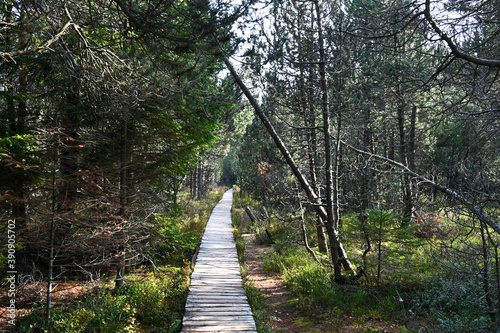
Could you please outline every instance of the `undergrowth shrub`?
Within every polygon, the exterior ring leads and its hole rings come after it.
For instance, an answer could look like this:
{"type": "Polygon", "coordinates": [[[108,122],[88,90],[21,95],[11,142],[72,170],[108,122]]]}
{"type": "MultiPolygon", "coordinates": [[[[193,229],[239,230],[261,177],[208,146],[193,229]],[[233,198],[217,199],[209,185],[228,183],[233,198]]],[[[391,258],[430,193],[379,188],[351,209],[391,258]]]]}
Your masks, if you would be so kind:
{"type": "Polygon", "coordinates": [[[240,210],[232,210],[232,223],[234,227],[239,229],[244,227],[245,221],[243,215],[245,213],[240,210]]]}
{"type": "Polygon", "coordinates": [[[248,196],[240,194],[240,190],[236,190],[234,193],[233,200],[233,207],[241,208],[250,207],[258,207],[260,203],[256,200],[248,196]]]}
{"type": "Polygon", "coordinates": [[[45,320],[45,312],[46,310],[44,306],[38,307],[26,316],[22,317],[19,323],[19,331],[22,333],[43,332],[66,333],[95,332],[104,333],[127,332],[136,332],[138,328],[135,315],[137,310],[130,303],[129,299],[124,295],[117,296],[112,294],[111,289],[107,288],[106,289],[98,290],[81,302],[77,303],[73,308],[59,308],[54,310],[52,314],[52,319],[49,325],[45,320]]]}
{"type": "Polygon", "coordinates": [[[271,253],[264,258],[263,267],[264,271],[282,273],[283,282],[286,287],[300,298],[305,305],[320,305],[324,306],[328,305],[333,290],[332,285],[332,276],[328,269],[313,261],[304,250],[296,248],[289,248],[282,251],[281,254],[275,253],[271,253]]]}
{"type": "Polygon", "coordinates": [[[53,323],[52,332],[98,332],[103,333],[126,332],[135,332],[138,328],[135,322],[136,320],[135,315],[136,309],[130,305],[126,296],[115,296],[108,290],[99,295],[88,299],[73,311],[69,313],[67,317],[55,318],[53,323]]]}
{"type": "Polygon", "coordinates": [[[152,244],[148,251],[155,259],[161,263],[177,264],[181,264],[184,259],[193,255],[196,248],[201,240],[202,234],[198,231],[193,231],[193,224],[202,224],[201,221],[186,223],[184,217],[166,217],[159,215],[156,216],[157,223],[156,227],[152,230],[152,244]]]}
{"type": "Polygon", "coordinates": [[[246,261],[246,256],[245,252],[246,250],[246,246],[242,235],[239,229],[237,228],[233,228],[233,233],[238,256],[240,265],[243,265],[246,261]]]}
{"type": "Polygon", "coordinates": [[[244,287],[248,300],[250,306],[256,323],[258,333],[270,333],[275,332],[271,329],[272,325],[272,319],[269,312],[266,307],[266,300],[262,292],[258,289],[251,283],[247,279],[244,282],[244,287]]]}
{"type": "Polygon", "coordinates": [[[280,254],[272,253],[265,257],[263,267],[265,271],[281,273],[285,287],[298,297],[301,307],[329,310],[334,316],[340,316],[347,314],[363,317],[368,316],[375,318],[387,318],[391,320],[398,319],[404,310],[403,304],[399,301],[402,297],[407,303],[416,296],[419,292],[403,285],[390,284],[375,286],[351,285],[339,285],[335,283],[331,268],[320,264],[313,260],[302,248],[289,248],[280,254]]]}
{"type": "Polygon", "coordinates": [[[428,281],[419,298],[413,301],[412,311],[419,313],[429,313],[437,322],[442,331],[447,332],[457,332],[469,330],[473,330],[477,332],[486,331],[491,322],[488,312],[488,307],[484,298],[479,296],[484,294],[481,281],[477,278],[469,276],[468,278],[462,277],[449,278],[445,277],[434,277],[428,281]]]}
{"type": "Polygon", "coordinates": [[[129,301],[137,310],[137,319],[142,323],[152,325],[169,326],[177,320],[181,319],[181,314],[183,313],[184,303],[189,287],[189,270],[173,267],[169,267],[161,274],[156,274],[150,273],[146,279],[141,281],[136,282],[124,287],[119,293],[126,296],[129,301]]]}
{"type": "Polygon", "coordinates": [[[285,269],[283,275],[284,285],[290,289],[295,294],[300,297],[304,304],[310,304],[316,306],[321,306],[326,307],[330,305],[334,291],[332,284],[332,278],[330,273],[323,267],[315,263],[311,263],[303,266],[297,266],[285,269]]]}

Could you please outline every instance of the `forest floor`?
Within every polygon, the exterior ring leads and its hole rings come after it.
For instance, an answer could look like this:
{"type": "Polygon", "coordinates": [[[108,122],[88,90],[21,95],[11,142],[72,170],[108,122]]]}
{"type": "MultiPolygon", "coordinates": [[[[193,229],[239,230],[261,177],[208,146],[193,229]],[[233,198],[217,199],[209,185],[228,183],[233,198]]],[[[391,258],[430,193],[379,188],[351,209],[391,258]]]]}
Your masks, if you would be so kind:
{"type": "Polygon", "coordinates": [[[282,280],[278,274],[265,272],[263,268],[263,258],[275,249],[268,245],[259,245],[254,242],[255,235],[251,234],[243,234],[246,247],[245,251],[247,271],[247,280],[251,281],[256,289],[260,290],[266,300],[267,309],[270,314],[273,323],[271,328],[276,332],[297,332],[304,333],[337,332],[409,332],[403,323],[385,322],[378,318],[355,318],[346,314],[341,318],[327,310],[310,308],[306,309],[301,308],[298,303],[298,299],[285,289],[282,283],[282,280]]]}
{"type": "MultiPolygon", "coordinates": [[[[46,305],[47,282],[37,281],[33,279],[26,279],[17,284],[15,299],[15,321],[18,326],[21,317],[30,313],[36,308],[46,305]]],[[[55,281],[52,287],[52,303],[54,307],[69,307],[81,300],[91,293],[96,283],[84,281],[77,281],[69,282],[55,281]]],[[[5,306],[10,303],[10,299],[7,288],[0,288],[0,332],[16,332],[18,327],[13,327],[8,321],[12,319],[10,316],[10,312],[5,306]]]]}

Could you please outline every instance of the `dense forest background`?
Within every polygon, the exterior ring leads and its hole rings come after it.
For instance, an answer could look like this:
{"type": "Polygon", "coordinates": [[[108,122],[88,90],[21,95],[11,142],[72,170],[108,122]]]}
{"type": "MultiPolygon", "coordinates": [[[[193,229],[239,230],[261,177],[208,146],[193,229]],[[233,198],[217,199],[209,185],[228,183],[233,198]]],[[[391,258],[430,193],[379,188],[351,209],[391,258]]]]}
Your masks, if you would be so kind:
{"type": "Polygon", "coordinates": [[[500,68],[500,4],[497,0],[469,1],[451,0],[251,1],[238,3],[219,1],[71,1],[3,1],[0,6],[0,224],[2,232],[1,272],[9,265],[9,230],[15,230],[15,262],[19,282],[26,275],[46,280],[91,277],[102,271],[112,272],[120,289],[126,268],[172,261],[175,244],[192,241],[175,237],[182,208],[205,197],[217,185],[238,185],[243,196],[252,197],[261,228],[281,250],[299,242],[330,273],[331,284],[346,285],[358,284],[377,285],[397,281],[440,281],[440,293],[451,292],[451,284],[473,298],[459,301],[477,313],[442,321],[447,329],[497,329],[500,324],[499,194],[500,160],[499,72],[500,68]],[[191,201],[181,200],[186,192],[191,201]],[[415,266],[419,259],[427,265],[415,266]]]}

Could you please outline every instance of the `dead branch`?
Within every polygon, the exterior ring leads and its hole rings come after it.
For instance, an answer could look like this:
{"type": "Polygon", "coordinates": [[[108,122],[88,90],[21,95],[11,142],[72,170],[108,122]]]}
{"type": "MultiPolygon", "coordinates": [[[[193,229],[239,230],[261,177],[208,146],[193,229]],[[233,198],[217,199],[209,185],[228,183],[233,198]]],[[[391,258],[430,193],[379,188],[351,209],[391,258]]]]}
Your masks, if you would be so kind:
{"type": "Polygon", "coordinates": [[[22,56],[34,54],[49,50],[51,45],[58,40],[62,35],[66,33],[66,31],[69,27],[73,25],[71,20],[66,23],[58,33],[41,45],[37,47],[31,49],[27,49],[10,52],[0,52],[0,57],[5,59],[9,61],[13,61],[15,62],[14,58],[22,56]]]}
{"type": "Polygon", "coordinates": [[[414,177],[423,183],[430,186],[456,200],[465,206],[481,221],[485,223],[494,229],[496,233],[500,234],[500,224],[496,221],[485,214],[470,201],[462,195],[455,191],[449,188],[439,184],[409,169],[408,167],[401,163],[374,153],[367,152],[352,146],[340,139],[342,145],[353,151],[389,164],[398,167],[406,173],[414,177]]]}
{"type": "Polygon", "coordinates": [[[476,57],[461,51],[449,35],[444,32],[435,21],[432,16],[430,6],[430,0],[426,0],[425,2],[424,17],[429,23],[433,29],[448,46],[454,56],[465,60],[481,66],[485,66],[499,68],[500,66],[500,60],[492,59],[488,59],[476,57]]]}

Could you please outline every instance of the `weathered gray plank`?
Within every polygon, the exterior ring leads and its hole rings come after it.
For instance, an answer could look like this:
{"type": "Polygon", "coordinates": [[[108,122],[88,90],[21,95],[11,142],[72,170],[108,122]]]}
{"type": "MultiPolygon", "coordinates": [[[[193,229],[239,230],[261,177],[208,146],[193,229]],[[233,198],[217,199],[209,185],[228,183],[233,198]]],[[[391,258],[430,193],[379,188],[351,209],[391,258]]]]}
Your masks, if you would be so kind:
{"type": "Polygon", "coordinates": [[[186,320],[184,323],[185,326],[211,326],[232,327],[241,329],[244,328],[252,328],[252,324],[254,323],[253,318],[242,320],[238,320],[238,318],[234,318],[233,320],[222,321],[218,320],[204,320],[186,320]]]}
{"type": "Polygon", "coordinates": [[[228,301],[240,303],[242,302],[244,303],[248,302],[248,301],[245,295],[230,294],[228,295],[200,295],[202,296],[195,295],[191,295],[190,300],[196,302],[202,301],[211,302],[216,302],[227,303],[228,301]]]}
{"type": "Polygon", "coordinates": [[[183,332],[233,332],[237,331],[256,332],[254,323],[233,323],[225,325],[217,321],[207,321],[200,325],[183,325],[183,332]]]}
{"type": "Polygon", "coordinates": [[[249,325],[244,325],[246,326],[240,325],[236,326],[236,325],[231,326],[215,325],[209,325],[211,326],[205,325],[207,326],[186,326],[186,327],[183,332],[189,333],[194,332],[212,332],[210,333],[219,332],[233,332],[231,333],[240,332],[246,332],[244,333],[253,332],[257,332],[249,325]]]}
{"type": "Polygon", "coordinates": [[[189,315],[185,316],[183,322],[184,326],[202,326],[198,324],[202,322],[204,323],[212,321],[216,318],[219,323],[241,323],[252,324],[254,321],[252,314],[247,314],[243,313],[239,314],[232,314],[221,312],[202,312],[193,316],[189,315]]]}
{"type": "Polygon", "coordinates": [[[207,315],[216,316],[237,315],[235,316],[244,315],[252,315],[252,310],[235,307],[237,308],[223,308],[225,307],[217,308],[195,307],[186,308],[185,316],[190,317],[188,316],[195,315],[207,315]]]}
{"type": "Polygon", "coordinates": [[[244,291],[237,289],[233,288],[232,290],[221,290],[223,289],[217,290],[201,288],[197,288],[193,287],[194,288],[190,291],[193,293],[192,297],[200,295],[201,296],[210,296],[212,297],[219,296],[223,297],[228,296],[246,296],[244,292],[244,291]]]}
{"type": "Polygon", "coordinates": [[[214,209],[207,225],[198,254],[196,264],[191,277],[191,284],[185,309],[182,332],[186,333],[193,332],[238,332],[253,333],[257,332],[254,320],[243,287],[234,238],[233,238],[230,212],[232,199],[232,190],[224,194],[223,198],[214,209]]]}

